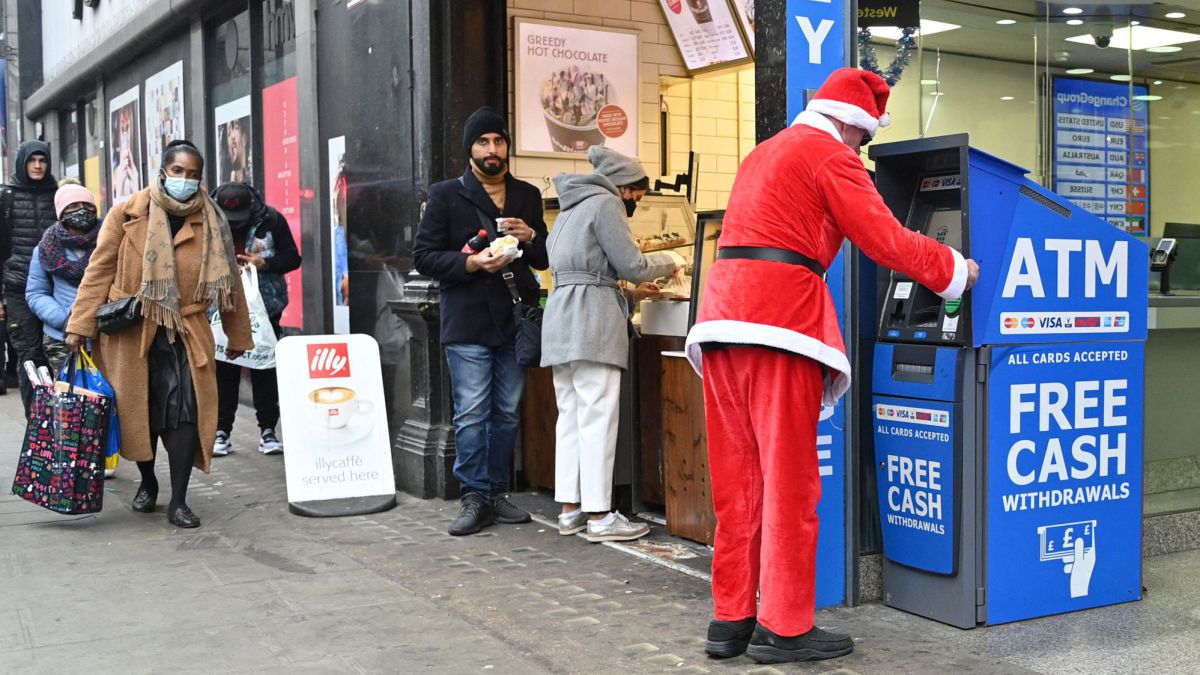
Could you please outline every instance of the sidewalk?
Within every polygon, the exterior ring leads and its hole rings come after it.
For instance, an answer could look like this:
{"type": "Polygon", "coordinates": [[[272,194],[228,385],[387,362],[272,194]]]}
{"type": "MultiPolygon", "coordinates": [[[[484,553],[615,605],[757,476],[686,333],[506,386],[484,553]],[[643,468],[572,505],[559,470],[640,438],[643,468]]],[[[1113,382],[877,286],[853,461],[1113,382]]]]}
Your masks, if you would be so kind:
{"type": "MultiPolygon", "coordinates": [[[[700,580],[578,537],[561,537],[546,525],[495,526],[476,536],[456,538],[444,534],[457,504],[401,497],[397,509],[372,516],[340,519],[306,519],[287,512],[282,458],[258,455],[252,414],[244,407],[234,434],[236,454],[214,460],[214,473],[194,475],[188,502],[205,524],[196,531],[169,527],[163,509],[149,516],[128,509],[136,486],[137,468],[123,464],[107,487],[106,508],[98,517],[60,517],[7,495],[24,427],[19,398],[11,393],[0,401],[0,673],[339,673],[788,673],[1189,673],[1200,669],[1200,551],[1148,559],[1144,602],[999,627],[964,632],[877,605],[820,612],[817,623],[850,631],[858,639],[854,654],[825,663],[763,667],[746,658],[712,661],[703,654],[703,634],[712,608],[707,585],[700,580]]],[[[166,504],[166,461],[158,466],[166,504]]]]}

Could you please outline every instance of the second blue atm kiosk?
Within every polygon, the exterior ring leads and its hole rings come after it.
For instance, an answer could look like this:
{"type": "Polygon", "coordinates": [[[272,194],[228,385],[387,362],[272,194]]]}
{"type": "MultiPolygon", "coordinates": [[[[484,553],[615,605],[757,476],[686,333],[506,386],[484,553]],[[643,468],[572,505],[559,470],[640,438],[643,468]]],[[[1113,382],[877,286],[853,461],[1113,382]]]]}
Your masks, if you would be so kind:
{"type": "Polygon", "coordinates": [[[879,191],[899,221],[957,249],[980,264],[979,283],[960,301],[946,301],[899,272],[880,277],[880,313],[874,358],[872,416],[883,542],[885,603],[964,629],[1140,599],[1141,561],[1144,343],[1147,333],[1148,250],[1145,244],[1025,178],[1026,170],[970,147],[966,134],[880,145],[871,148],[879,191]]]}

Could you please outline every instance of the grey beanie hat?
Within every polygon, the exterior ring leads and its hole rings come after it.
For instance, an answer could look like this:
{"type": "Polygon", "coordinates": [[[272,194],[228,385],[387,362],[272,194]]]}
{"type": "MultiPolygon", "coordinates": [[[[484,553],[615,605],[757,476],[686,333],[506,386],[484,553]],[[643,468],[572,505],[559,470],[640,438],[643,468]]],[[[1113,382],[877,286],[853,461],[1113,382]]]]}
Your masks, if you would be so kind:
{"type": "Polygon", "coordinates": [[[633,184],[647,177],[646,173],[639,161],[602,146],[591,146],[588,151],[588,160],[594,168],[594,173],[608,178],[615,186],[620,187],[633,184]]]}

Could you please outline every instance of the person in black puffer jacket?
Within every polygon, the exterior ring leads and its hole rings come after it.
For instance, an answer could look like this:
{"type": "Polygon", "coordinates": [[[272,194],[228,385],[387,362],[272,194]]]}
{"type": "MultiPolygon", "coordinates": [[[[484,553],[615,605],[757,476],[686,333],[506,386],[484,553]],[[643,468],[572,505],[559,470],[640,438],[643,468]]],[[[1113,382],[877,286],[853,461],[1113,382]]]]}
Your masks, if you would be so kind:
{"type": "MultiPolygon", "coordinates": [[[[22,143],[17,151],[12,180],[0,192],[0,255],[5,261],[3,267],[3,281],[9,339],[20,363],[30,359],[38,365],[48,365],[42,349],[42,324],[26,304],[25,295],[29,266],[33,250],[38,246],[46,230],[57,221],[54,198],[58,186],[50,170],[51,156],[49,143],[35,140],[22,143]]],[[[32,401],[32,384],[22,375],[19,379],[22,398],[27,414],[32,401]]]]}

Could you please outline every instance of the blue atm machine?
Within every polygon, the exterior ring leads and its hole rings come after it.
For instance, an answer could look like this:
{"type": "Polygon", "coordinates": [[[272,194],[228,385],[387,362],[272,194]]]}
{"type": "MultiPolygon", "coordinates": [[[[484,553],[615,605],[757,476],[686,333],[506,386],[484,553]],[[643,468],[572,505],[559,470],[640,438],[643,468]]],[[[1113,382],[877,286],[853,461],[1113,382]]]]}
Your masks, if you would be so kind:
{"type": "Polygon", "coordinates": [[[891,606],[962,628],[1013,621],[1140,599],[1141,587],[1144,344],[1147,334],[1149,252],[1145,244],[1025,178],[1026,170],[973,148],[965,134],[872,146],[878,189],[898,220],[980,262],[979,283],[959,301],[945,301],[903,274],[881,270],[878,332],[873,365],[872,410],[875,462],[882,527],[885,601],[891,606]]]}

